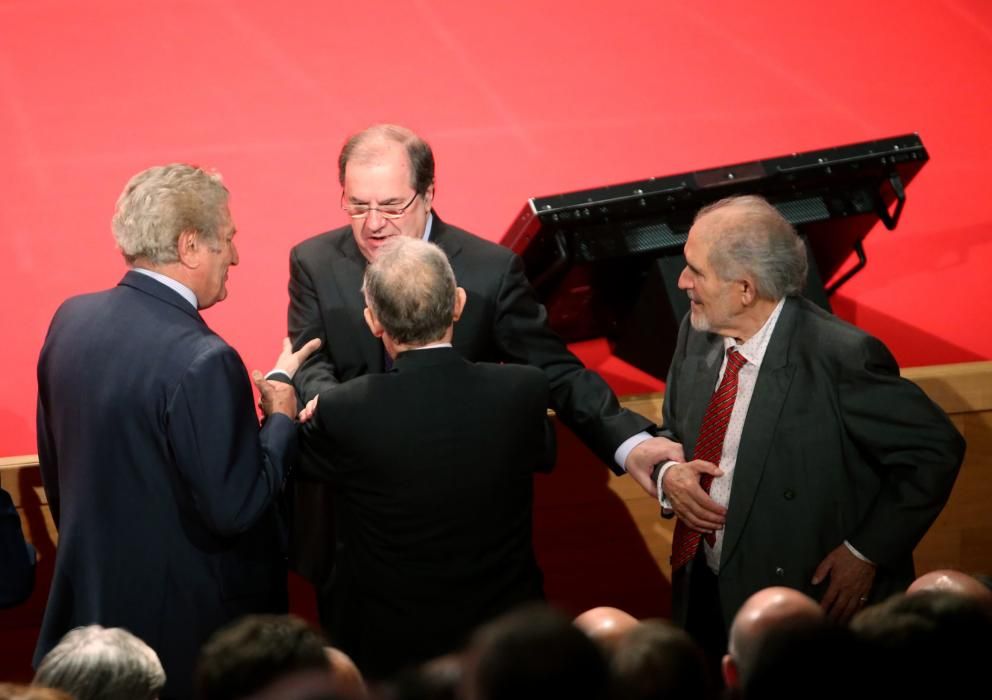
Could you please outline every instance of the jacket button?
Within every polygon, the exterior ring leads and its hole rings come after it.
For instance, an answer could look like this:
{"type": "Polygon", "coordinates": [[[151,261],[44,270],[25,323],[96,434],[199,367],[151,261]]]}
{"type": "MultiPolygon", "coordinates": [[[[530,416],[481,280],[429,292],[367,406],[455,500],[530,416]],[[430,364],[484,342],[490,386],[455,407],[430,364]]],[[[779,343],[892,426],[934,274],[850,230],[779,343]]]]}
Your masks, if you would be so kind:
{"type": "Polygon", "coordinates": [[[795,496],[795,492],[791,489],[786,489],[783,493],[785,500],[793,500],[795,496]]]}
{"type": "Polygon", "coordinates": [[[777,567],[775,570],[775,575],[780,578],[785,576],[785,572],[784,568],[780,567],[777,567]]]}

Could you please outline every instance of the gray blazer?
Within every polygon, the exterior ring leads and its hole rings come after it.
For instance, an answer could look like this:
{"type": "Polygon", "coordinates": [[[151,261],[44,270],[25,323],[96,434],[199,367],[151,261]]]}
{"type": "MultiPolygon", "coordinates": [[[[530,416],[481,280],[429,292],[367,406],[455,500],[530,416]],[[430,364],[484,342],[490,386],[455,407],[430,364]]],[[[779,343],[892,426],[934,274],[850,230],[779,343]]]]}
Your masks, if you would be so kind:
{"type": "MultiPolygon", "coordinates": [[[[799,297],[787,299],[764,357],[743,429],[727,515],[719,576],[720,603],[727,623],[750,594],[770,585],[786,585],[819,599],[829,582],[811,585],[814,570],[829,552],[846,540],[879,566],[870,598],[876,601],[906,587],[913,577],[912,551],[946,503],[963,458],[965,442],[948,418],[916,385],[900,377],[897,363],[882,342],[799,297]]],[[[687,318],[683,321],[666,388],[663,434],[684,443],[686,459],[691,459],[705,408],[715,385],[723,354],[722,336],[693,330],[687,318]]],[[[687,607],[686,575],[676,575],[673,585],[673,616],[683,623],[687,607]]]]}

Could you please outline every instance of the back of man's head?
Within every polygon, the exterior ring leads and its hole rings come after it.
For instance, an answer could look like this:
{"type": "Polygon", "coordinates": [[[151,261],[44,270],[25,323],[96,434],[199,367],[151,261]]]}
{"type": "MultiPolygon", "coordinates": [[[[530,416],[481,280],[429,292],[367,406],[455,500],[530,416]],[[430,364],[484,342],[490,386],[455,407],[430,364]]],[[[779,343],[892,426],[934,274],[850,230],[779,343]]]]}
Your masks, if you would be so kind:
{"type": "Polygon", "coordinates": [[[657,620],[641,622],[617,642],[611,661],[611,665],[619,696],[625,700],[705,700],[716,696],[716,684],[711,676],[705,656],[699,647],[685,631],[669,623],[657,620]]]}
{"type": "Polygon", "coordinates": [[[112,229],[119,248],[128,264],[141,259],[153,265],[173,263],[179,260],[177,245],[180,234],[184,232],[195,232],[207,243],[216,241],[229,214],[227,206],[229,193],[218,174],[208,172],[196,166],[179,163],[149,168],[132,177],[125,187],[117,202],[112,222],[112,229]]]}
{"type": "Polygon", "coordinates": [[[746,195],[726,198],[700,209],[695,218],[696,223],[706,220],[708,230],[719,237],[710,248],[709,262],[722,280],[731,280],[749,277],[753,280],[759,297],[774,300],[800,293],[805,285],[808,267],[804,244],[793,227],[777,209],[760,196],[746,195]]]}
{"type": "Polygon", "coordinates": [[[367,306],[393,341],[401,345],[420,346],[441,340],[453,324],[458,293],[453,272],[444,252],[433,244],[417,239],[395,237],[381,249],[377,257],[366,269],[363,287],[367,306]]]}
{"type": "Polygon", "coordinates": [[[313,674],[316,680],[326,679],[320,686],[330,688],[330,662],[325,651],[325,642],[322,636],[301,619],[286,615],[250,615],[223,628],[213,635],[201,651],[196,673],[197,696],[204,700],[235,700],[258,694],[270,686],[300,672],[315,671],[322,675],[313,674]]]}
{"type": "Polygon", "coordinates": [[[37,685],[65,691],[78,700],[100,699],[109,700],[141,700],[157,698],[165,683],[166,675],[156,654],[147,644],[126,630],[119,628],[103,628],[97,624],[70,630],[42,660],[39,665],[33,682],[37,685]]]}
{"type": "Polygon", "coordinates": [[[546,700],[550,698],[584,698],[588,700],[606,699],[609,689],[609,673],[605,658],[596,645],[571,623],[570,619],[546,606],[530,605],[518,609],[481,628],[475,636],[470,647],[466,679],[468,700],[546,700]]]}
{"type": "Polygon", "coordinates": [[[623,637],[638,625],[638,620],[625,611],[612,607],[596,607],[583,612],[574,619],[573,624],[581,630],[601,647],[607,655],[611,654],[623,637]]]}
{"type": "Polygon", "coordinates": [[[939,590],[930,590],[892,597],[857,614],[852,621],[851,628],[869,647],[880,674],[892,679],[893,698],[899,694],[917,697],[939,696],[948,697],[962,696],[985,681],[986,672],[985,665],[992,656],[992,616],[980,602],[958,593],[939,590]]]}
{"type": "Polygon", "coordinates": [[[992,611],[992,590],[977,578],[956,570],[942,569],[925,573],[916,579],[907,590],[908,595],[927,591],[941,591],[953,593],[973,599],[992,611]]]}
{"type": "Polygon", "coordinates": [[[813,599],[798,591],[785,587],[770,587],[757,592],[747,599],[735,616],[730,630],[728,654],[724,657],[723,666],[724,679],[728,687],[739,687],[751,671],[766,639],[772,632],[810,624],[817,624],[824,620],[823,610],[813,599]]]}

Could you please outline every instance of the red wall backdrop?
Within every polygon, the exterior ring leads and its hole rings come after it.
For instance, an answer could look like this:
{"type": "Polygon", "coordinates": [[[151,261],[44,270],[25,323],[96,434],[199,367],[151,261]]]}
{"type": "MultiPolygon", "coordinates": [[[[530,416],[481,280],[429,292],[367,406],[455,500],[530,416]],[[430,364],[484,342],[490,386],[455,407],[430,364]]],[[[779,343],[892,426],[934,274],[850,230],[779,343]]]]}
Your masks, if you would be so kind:
{"type": "MultiPolygon", "coordinates": [[[[870,265],[834,298],[839,314],[883,338],[905,366],[990,358],[989,264],[992,258],[987,168],[992,149],[992,4],[983,0],[834,1],[829,3],[540,0],[516,3],[473,3],[456,0],[380,0],[376,3],[235,1],[0,0],[0,235],[7,265],[0,279],[1,365],[0,456],[34,452],[35,361],[51,315],[65,297],[114,285],[124,271],[108,228],[113,202],[130,175],[150,165],[184,159],[220,170],[231,188],[242,263],[231,272],[230,299],[206,314],[209,323],[241,351],[249,367],[267,368],[285,331],[287,255],[294,242],[341,223],[335,156],[346,134],[377,121],[399,121],[431,140],[439,162],[436,205],[446,218],[496,241],[529,197],[918,131],[933,158],[909,188],[909,202],[897,232],[873,231],[866,242],[870,265]]],[[[592,342],[578,350],[624,394],[660,386],[611,358],[603,343],[592,342]]]]}

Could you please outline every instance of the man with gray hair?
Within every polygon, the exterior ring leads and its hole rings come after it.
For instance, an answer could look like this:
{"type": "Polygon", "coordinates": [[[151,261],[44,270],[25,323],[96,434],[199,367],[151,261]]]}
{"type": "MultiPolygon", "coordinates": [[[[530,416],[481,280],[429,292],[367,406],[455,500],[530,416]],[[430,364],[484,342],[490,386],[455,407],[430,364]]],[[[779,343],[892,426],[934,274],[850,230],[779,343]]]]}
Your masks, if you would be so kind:
{"type": "MultiPolygon", "coordinates": [[[[190,697],[192,668],[200,645],[223,623],[249,612],[282,612],[287,604],[282,530],[274,504],[296,454],[296,399],[291,387],[256,379],[266,420],[260,429],[248,375],[238,353],[208,327],[198,312],[226,298],[228,269],[239,262],[226,189],[218,176],[193,166],[176,164],[150,168],[132,178],[119,198],[113,220],[114,237],[130,269],[115,289],[69,298],[56,312],[39,358],[37,434],[41,473],[59,538],[51,588],[35,656],[38,663],[68,629],[92,623],[128,628],[156,650],[169,676],[164,697],[190,697]]],[[[287,340],[277,365],[291,375],[315,345],[290,353],[287,340]]]]}
{"type": "Polygon", "coordinates": [[[303,441],[304,469],[333,485],[337,540],[334,575],[322,601],[331,642],[352,657],[364,674],[373,680],[391,677],[402,668],[456,650],[476,626],[524,601],[542,598],[542,579],[532,547],[532,474],[554,465],[554,435],[547,418],[548,383],[544,374],[535,367],[468,362],[451,345],[453,326],[465,309],[466,293],[457,284],[444,251],[429,242],[400,237],[383,246],[364,274],[365,321],[395,360],[391,372],[362,376],[320,393],[303,441]]]}
{"type": "Polygon", "coordinates": [[[831,617],[845,620],[867,603],[905,588],[913,578],[912,551],[945,504],[963,457],[964,441],[945,414],[914,384],[901,378],[895,361],[883,343],[799,297],[805,283],[806,268],[804,244],[778,210],[758,196],[725,199],[699,211],[685,245],[686,266],[678,282],[690,297],[691,311],[682,324],[666,387],[663,433],[683,443],[686,462],[664,464],[656,476],[663,513],[678,516],[672,546],[673,614],[717,660],[726,648],[726,626],[748,596],[773,584],[797,589],[817,599],[831,617]]]}
{"type": "Polygon", "coordinates": [[[104,628],[98,624],[72,629],[41,661],[33,681],[34,685],[66,691],[76,700],[156,700],[165,686],[166,675],[157,655],[147,644],[123,628],[104,628]]]}

